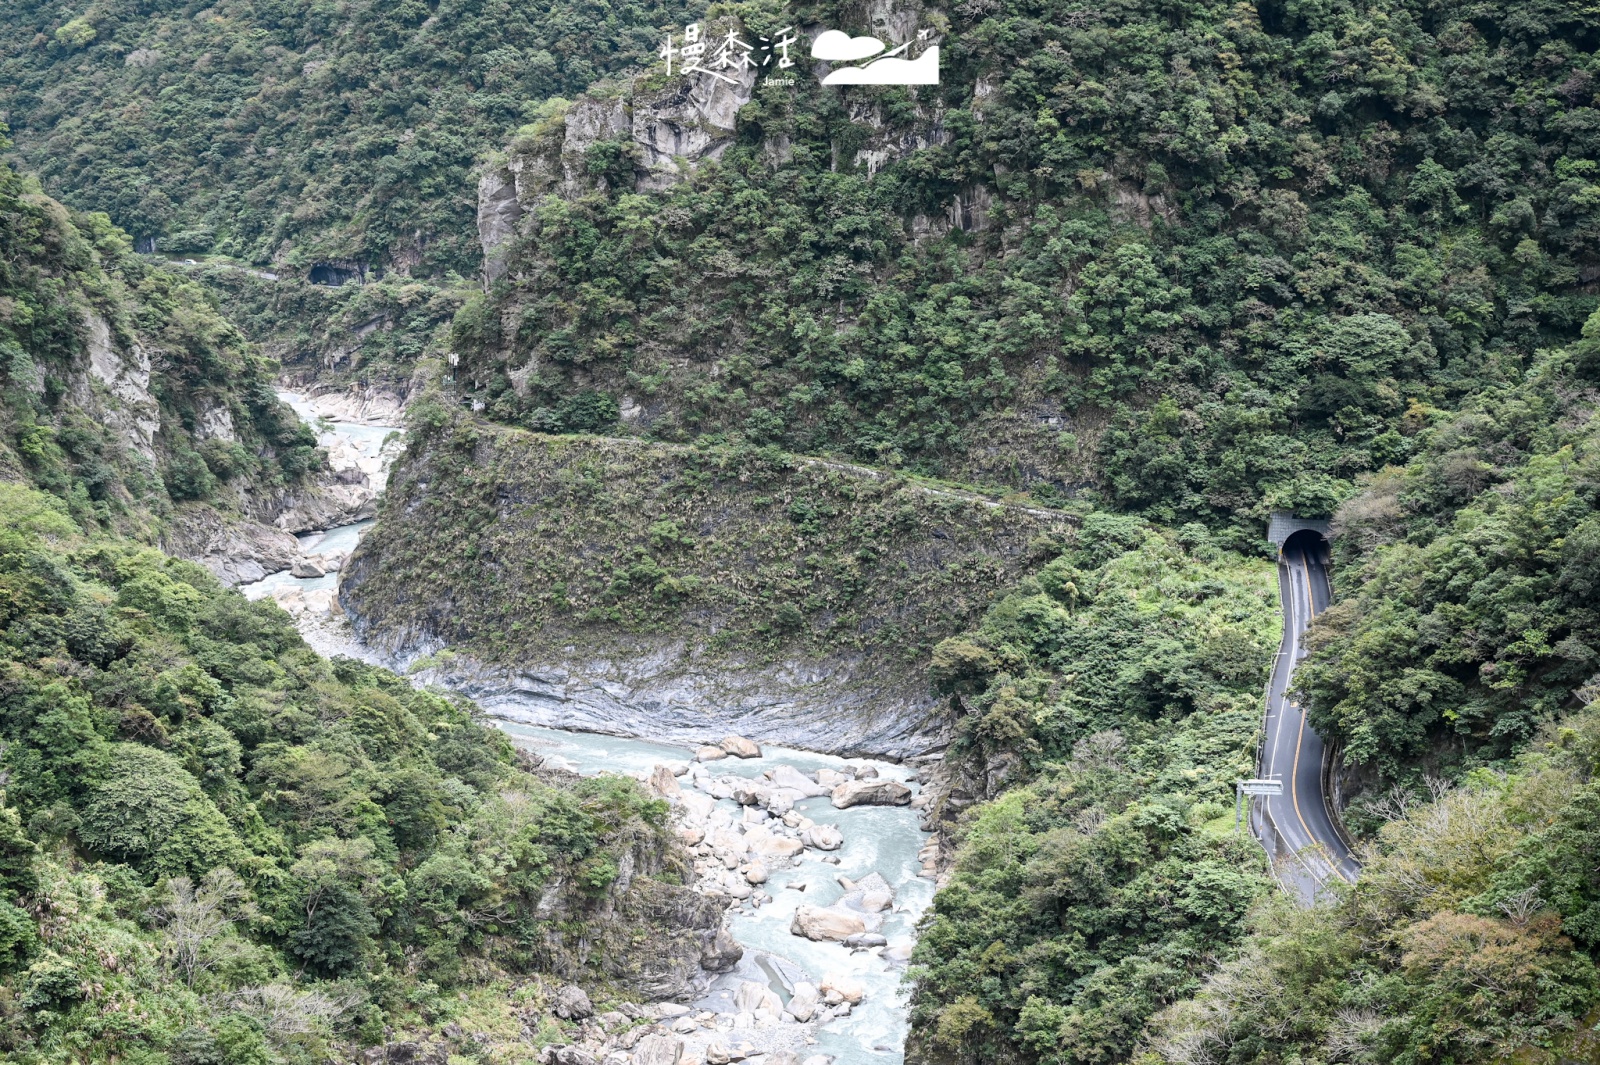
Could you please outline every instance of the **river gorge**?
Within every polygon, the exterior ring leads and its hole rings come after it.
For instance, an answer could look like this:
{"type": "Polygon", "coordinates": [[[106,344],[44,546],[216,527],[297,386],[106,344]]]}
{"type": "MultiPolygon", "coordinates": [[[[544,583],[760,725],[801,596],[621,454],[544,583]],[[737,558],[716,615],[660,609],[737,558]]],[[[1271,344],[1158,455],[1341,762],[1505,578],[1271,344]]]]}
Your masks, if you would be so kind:
{"type": "MultiPolygon", "coordinates": [[[[870,758],[847,758],[799,749],[707,734],[690,747],[680,726],[667,737],[650,735],[637,712],[603,732],[606,723],[584,715],[585,731],[556,728],[562,713],[545,697],[503,690],[482,703],[513,742],[548,766],[588,775],[611,773],[632,776],[669,801],[679,836],[695,858],[697,889],[729,903],[724,926],[739,948],[710,964],[693,1001],[659,1002],[645,1009],[677,1039],[682,1062],[721,1063],[767,1057],[816,1065],[901,1061],[907,1031],[902,979],[919,919],[933,899],[936,853],[918,815],[925,802],[917,772],[903,764],[870,758]]],[[[373,520],[299,535],[302,560],[241,589],[251,598],[271,597],[288,610],[307,640],[319,653],[366,659],[408,672],[417,683],[453,684],[451,671],[437,668],[437,656],[400,661],[359,641],[339,602],[338,583],[343,566],[373,520]]],[[[284,390],[279,396],[318,430],[319,442],[371,466],[380,489],[401,437],[395,409],[357,410],[339,399],[284,390]]],[[[593,1041],[583,1052],[616,1065],[658,1052],[609,1037],[593,1041]]]]}

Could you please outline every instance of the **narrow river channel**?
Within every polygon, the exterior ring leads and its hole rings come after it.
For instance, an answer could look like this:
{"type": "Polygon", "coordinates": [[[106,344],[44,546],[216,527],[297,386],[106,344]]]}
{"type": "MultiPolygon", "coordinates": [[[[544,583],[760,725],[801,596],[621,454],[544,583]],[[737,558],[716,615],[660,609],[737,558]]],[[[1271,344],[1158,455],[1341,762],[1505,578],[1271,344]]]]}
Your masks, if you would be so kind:
{"type": "MultiPolygon", "coordinates": [[[[767,984],[786,1005],[796,982],[819,984],[827,974],[840,974],[859,983],[866,994],[849,1015],[805,1027],[807,1044],[800,1056],[829,1055],[836,1065],[894,1065],[902,1060],[907,1027],[901,979],[917,922],[931,901],[935,883],[920,874],[919,853],[927,841],[916,810],[905,806],[858,806],[840,810],[825,795],[796,802],[794,809],[817,823],[835,825],[844,839],[841,848],[827,853],[808,847],[796,858],[778,860],[762,890],[772,901],[743,900],[730,909],[728,928],[746,952],[737,969],[716,979],[707,997],[694,1005],[723,1014],[735,1014],[734,993],[747,981],[767,984]],[[853,949],[836,942],[815,942],[790,932],[799,906],[829,907],[847,893],[843,881],[856,881],[876,872],[894,891],[881,930],[886,946],[853,949]]],[[[492,711],[505,716],[496,722],[514,740],[555,764],[585,775],[616,773],[644,779],[660,764],[683,770],[694,754],[682,746],[594,733],[547,728],[516,722],[516,707],[501,700],[492,711]]],[[[782,765],[812,776],[819,770],[876,770],[878,777],[917,786],[914,774],[898,764],[864,759],[845,759],[787,748],[765,747],[760,758],[720,760],[705,767],[711,777],[757,777],[782,765]]],[[[383,446],[397,427],[319,420],[312,401],[298,393],[280,392],[280,397],[316,428],[324,445],[342,439],[368,457],[389,457],[395,448],[383,446]]],[[[303,603],[337,591],[338,573],[296,578],[285,570],[241,589],[248,597],[303,603]]],[[[313,610],[292,611],[312,644],[325,652],[370,657],[342,627],[313,610]],[[330,645],[330,628],[344,633],[330,645]]],[[[346,558],[371,521],[300,536],[304,551],[330,558],[346,558]]],[[[742,808],[732,799],[717,800],[718,813],[739,821],[742,808]]],[[[694,774],[681,774],[684,789],[692,791],[694,774]]],[[[751,1032],[758,1048],[768,1041],[751,1032]]]]}

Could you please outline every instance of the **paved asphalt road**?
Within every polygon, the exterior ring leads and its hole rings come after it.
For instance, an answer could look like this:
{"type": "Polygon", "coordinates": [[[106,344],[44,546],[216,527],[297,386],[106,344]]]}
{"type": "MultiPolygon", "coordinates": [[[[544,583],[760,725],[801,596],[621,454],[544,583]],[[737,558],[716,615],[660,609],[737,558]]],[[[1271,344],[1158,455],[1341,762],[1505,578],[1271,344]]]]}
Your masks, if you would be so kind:
{"type": "Polygon", "coordinates": [[[1273,857],[1282,882],[1309,904],[1324,883],[1336,876],[1353,882],[1360,868],[1332,826],[1323,797],[1321,773],[1324,744],[1306,722],[1303,710],[1287,698],[1295,665],[1305,654],[1300,642],[1313,617],[1327,607],[1330,597],[1324,545],[1307,547],[1305,537],[1295,537],[1280,556],[1279,581],[1284,617],[1284,634],[1270,685],[1265,743],[1260,776],[1282,780],[1285,785],[1281,796],[1257,798],[1251,825],[1273,857]]]}

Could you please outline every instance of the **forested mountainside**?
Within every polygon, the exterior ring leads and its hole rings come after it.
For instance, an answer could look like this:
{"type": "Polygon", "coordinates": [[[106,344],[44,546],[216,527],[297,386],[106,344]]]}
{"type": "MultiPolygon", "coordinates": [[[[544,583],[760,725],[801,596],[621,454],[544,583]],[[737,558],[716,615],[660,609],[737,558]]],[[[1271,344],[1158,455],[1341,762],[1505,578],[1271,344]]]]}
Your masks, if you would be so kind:
{"type": "Polygon", "coordinates": [[[581,722],[585,711],[616,713],[618,701],[643,708],[628,725],[661,736],[725,733],[758,712],[763,739],[843,754],[924,756],[937,746],[943,720],[923,672],[935,644],[978,620],[999,589],[1024,577],[1073,536],[1074,517],[864,468],[749,447],[694,447],[602,437],[539,434],[486,422],[448,406],[451,395],[431,390],[413,401],[407,457],[387,496],[383,522],[364,540],[342,581],[341,600],[368,644],[407,662],[445,646],[475,686],[527,687],[558,676],[558,721],[581,722]]]}
{"type": "MultiPolygon", "coordinates": [[[[1567,4],[1159,5],[995,2],[900,14],[943,35],[939,88],[830,90],[803,76],[792,86],[749,80],[702,105],[656,74],[607,89],[535,124],[513,143],[500,183],[516,182],[518,211],[489,204],[511,243],[495,251],[504,279],[456,320],[462,373],[495,418],[537,427],[598,430],[621,414],[628,429],[675,441],[711,434],[1028,489],[1041,499],[1085,496],[1171,523],[1202,520],[1235,544],[1254,543],[1269,506],[1328,513],[1364,474],[1409,460],[1424,425],[1478,391],[1517,378],[1540,346],[1577,336],[1600,280],[1593,14],[1567,4]],[[668,168],[650,132],[671,122],[710,130],[697,167],[668,168]]],[[[850,6],[805,5],[803,22],[858,25],[850,6]]]]}
{"type": "Polygon", "coordinates": [[[981,626],[936,648],[932,673],[959,716],[948,764],[962,792],[991,800],[957,830],[955,869],[919,945],[913,1048],[927,1061],[1255,1063],[1593,1060],[1595,1008],[1600,1007],[1600,880],[1592,866],[1597,796],[1595,528],[1600,469],[1594,442],[1600,315],[1576,344],[1544,352],[1517,382],[1485,393],[1418,434],[1416,459],[1382,472],[1336,516],[1339,599],[1313,628],[1300,684],[1316,725],[1367,783],[1345,819],[1363,837],[1361,878],[1309,911],[1265,889],[1251,855],[1232,852],[1231,782],[1250,774],[1271,622],[1260,612],[1252,638],[1248,570],[1221,562],[1199,524],[1166,536],[1128,516],[1091,515],[1071,549],[991,610],[981,626]]]}
{"type": "MultiPolygon", "coordinates": [[[[930,659],[955,713],[953,810],[987,799],[953,831],[961,846],[918,953],[913,1053],[928,1060],[1460,1061],[1551,1052],[1588,1055],[1584,1021],[1598,1000],[1587,914],[1595,888],[1579,863],[1593,762],[1583,746],[1582,686],[1596,671],[1592,336],[1579,338],[1597,300],[1594,17],[1568,5],[1235,5],[1185,9],[969,4],[919,17],[943,36],[943,86],[911,92],[749,84],[697,99],[656,75],[606,87],[525,129],[484,185],[491,290],[455,320],[460,382],[491,418],[532,427],[775,446],[1027,490],[1036,501],[1122,509],[1182,532],[1129,524],[1117,549],[1095,556],[1093,514],[1072,548],[930,659]],[[1364,788],[1351,821],[1371,838],[1370,874],[1340,906],[1280,914],[1225,838],[1227,786],[1246,771],[1265,656],[1236,612],[1212,636],[1240,652],[1239,672],[1170,615],[1226,595],[1249,571],[1189,586],[1176,574],[1256,543],[1269,508],[1336,516],[1339,602],[1315,633],[1301,694],[1364,788]],[[665,161],[652,121],[711,127],[701,157],[665,161]],[[1203,975],[1242,950],[1189,1001],[1203,975]]],[[[806,19],[855,26],[858,12],[815,6],[806,19]]]]}
{"type": "Polygon", "coordinates": [[[0,164],[0,344],[4,344],[4,405],[0,409],[0,470],[8,480],[24,479],[62,498],[75,522],[88,529],[134,535],[151,542],[177,503],[220,500],[232,490],[266,490],[296,483],[321,463],[314,435],[276,398],[273,366],[258,357],[203,289],[133,255],[127,236],[100,214],[74,214],[41,193],[36,182],[0,164]]]}
{"type": "Polygon", "coordinates": [[[176,507],[228,485],[267,495],[320,460],[314,438],[273,395],[273,367],[254,354],[198,288],[130,255],[127,236],[100,215],[71,214],[10,168],[0,167],[0,366],[0,1025],[0,1058],[21,1063],[103,1061],[271,1063],[319,1061],[463,1019],[486,1049],[561,1034],[548,1005],[559,979],[582,974],[659,996],[698,974],[704,943],[720,929],[722,907],[682,885],[690,865],[665,826],[666,806],[626,779],[586,781],[521,760],[467,701],[423,692],[386,670],[316,656],[276,605],[248,602],[202,569],[148,546],[176,507]]]}
{"type": "Polygon", "coordinates": [[[176,253],[215,253],[306,271],[316,262],[337,261],[348,270],[397,270],[424,276],[475,273],[471,168],[476,156],[531,118],[529,109],[548,97],[578,91],[599,76],[634,64],[654,51],[660,27],[682,23],[698,9],[680,3],[570,4],[459,0],[438,3],[230,0],[209,4],[171,0],[97,0],[81,10],[22,0],[0,21],[0,117],[10,124],[26,167],[40,174],[50,192],[75,208],[106,212],[144,248],[176,253]]]}
{"type": "MultiPolygon", "coordinates": [[[[1595,407],[1600,384],[1600,16],[1580,4],[1393,0],[1189,5],[968,0],[950,7],[748,2],[714,8],[706,32],[928,30],[942,49],[939,87],[824,89],[811,70],[698,87],[643,57],[686,9],[512,13],[484,7],[175,8],[149,20],[41,10],[0,46],[22,150],[68,200],[184,247],[286,266],[284,285],[217,264],[194,271],[247,330],[313,373],[425,374],[394,493],[349,568],[343,595],[362,631],[440,671],[558,657],[584,688],[580,648],[652,647],[635,675],[734,662],[808,670],[827,655],[878,654],[934,710],[902,731],[942,755],[931,812],[948,861],[911,970],[912,1061],[934,1064],[1549,1062],[1600,1060],[1600,879],[1594,870],[1600,640],[1595,407]],[[1232,815],[1232,782],[1249,775],[1279,619],[1261,528],[1277,508],[1334,519],[1334,603],[1312,630],[1296,693],[1335,750],[1363,876],[1303,911],[1283,899],[1232,815]],[[325,293],[305,283],[314,262],[352,276],[378,262],[414,276],[325,293]],[[1027,538],[972,520],[982,502],[1047,516],[1027,538]],[[150,153],[123,169],[96,146],[127,143],[150,153]],[[487,19],[522,52],[488,52],[487,19]]],[[[405,883],[405,902],[368,899],[360,969],[347,976],[386,1017],[442,1017],[411,964],[445,949],[412,909],[423,869],[392,832],[370,836],[375,883],[405,883]]],[[[186,771],[248,853],[285,871],[255,902],[269,916],[318,830],[297,828],[263,769],[220,791],[197,762],[186,771]]],[[[76,501],[71,456],[58,462],[76,533],[32,495],[25,529],[102,608],[178,635],[99,561],[100,511],[76,501]]],[[[353,747],[342,715],[300,745],[338,752],[362,801],[384,805],[391,757],[449,779],[443,824],[474,824],[500,799],[424,748],[353,747]]],[[[659,810],[624,792],[576,797],[591,835],[537,854],[569,872],[655,832],[659,810]]],[[[474,736],[466,711],[392,688],[386,675],[327,666],[337,706],[372,688],[474,736]]],[[[478,929],[461,941],[471,1002],[527,962],[478,929]]],[[[310,925],[266,925],[237,922],[277,985],[310,925]]],[[[242,1004],[168,1055],[197,1062],[260,1018],[242,1004]]],[[[58,822],[27,807],[15,822],[72,876],[103,875],[52,852],[58,822]]],[[[101,862],[89,793],[68,802],[79,859],[101,862]]],[[[119,927],[164,958],[148,895],[119,927]]],[[[189,720],[147,708],[181,762],[189,720]]],[[[204,983],[188,1005],[255,1001],[204,983]]],[[[156,748],[105,716],[103,741],[156,748]]],[[[239,731],[240,766],[278,763],[239,731]]],[[[293,448],[262,437],[260,476],[293,448]]],[[[487,746],[492,772],[534,789],[487,746]]],[[[98,684],[94,662],[53,683],[98,684]]],[[[171,579],[233,604],[185,569],[171,579]]],[[[522,890],[487,873],[474,890],[522,890]]],[[[836,732],[870,719],[851,703],[836,732]]],[[[158,869],[128,855],[150,891],[158,869]]]]}

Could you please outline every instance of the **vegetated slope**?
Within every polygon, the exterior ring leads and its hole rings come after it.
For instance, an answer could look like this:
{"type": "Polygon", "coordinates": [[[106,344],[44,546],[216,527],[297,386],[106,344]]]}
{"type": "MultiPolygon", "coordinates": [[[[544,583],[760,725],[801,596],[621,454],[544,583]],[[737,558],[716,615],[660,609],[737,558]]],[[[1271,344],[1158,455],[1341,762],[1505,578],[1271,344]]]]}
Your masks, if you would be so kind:
{"type": "Polygon", "coordinates": [[[1128,516],[1096,514],[1086,518],[1075,544],[991,609],[974,631],[937,647],[932,672],[959,716],[945,770],[953,786],[938,815],[951,822],[959,808],[984,799],[954,831],[960,842],[949,881],[937,895],[914,958],[912,1059],[922,1061],[1005,1061],[1097,1062],[1127,1060],[1150,1013],[1190,990],[1241,934],[1249,904],[1270,888],[1258,845],[1234,825],[1233,782],[1251,773],[1265,682],[1281,626],[1271,564],[1220,552],[1199,525],[1168,534],[1128,516]]]}
{"type": "MultiPolygon", "coordinates": [[[[640,431],[671,441],[712,434],[1049,492],[1081,492],[1171,523],[1198,519],[1254,542],[1268,506],[1328,513],[1360,475],[1411,456],[1421,408],[1449,408],[1484,386],[1517,378],[1541,344],[1573,337],[1594,305],[1600,213],[1593,14],[1564,4],[1192,5],[1037,3],[1018,0],[920,12],[921,24],[942,36],[940,87],[822,89],[811,76],[746,89],[722,153],[667,190],[637,123],[606,126],[608,101],[694,127],[678,83],[657,74],[602,93],[573,120],[539,123],[510,147],[522,203],[502,282],[456,321],[464,374],[496,418],[533,426],[601,430],[619,408],[640,431]]],[[[848,4],[800,7],[801,23],[874,29],[848,4]]],[[[758,33],[767,16],[737,7],[758,33]]]]}
{"type": "Polygon", "coordinates": [[[1593,863],[1600,804],[1596,786],[1598,708],[1591,688],[1587,708],[1568,717],[1500,771],[1476,770],[1458,787],[1436,786],[1429,801],[1398,799],[1384,812],[1389,819],[1365,854],[1362,876],[1339,903],[1298,911],[1281,899],[1254,913],[1243,951],[1225,962],[1194,999],[1177,1004],[1154,1021],[1144,1062],[1262,1065],[1293,1059],[1309,1063],[1591,1061],[1597,1049],[1592,1017],[1600,995],[1596,956],[1600,946],[1600,882],[1593,863]]]}
{"type": "Polygon", "coordinates": [[[79,209],[107,211],[118,225],[166,252],[216,251],[256,262],[279,261],[300,269],[322,259],[437,274],[474,271],[471,166],[477,153],[528,120],[530,107],[652,53],[662,26],[684,23],[691,9],[676,3],[513,4],[497,0],[445,0],[441,3],[284,3],[279,0],[223,0],[215,4],[102,0],[78,12],[29,0],[12,6],[0,31],[0,111],[16,132],[20,153],[53,194],[79,209]]]}
{"type": "Polygon", "coordinates": [[[314,436],[273,393],[274,366],[254,353],[198,285],[150,266],[131,252],[127,236],[100,214],[73,214],[38,191],[37,183],[0,164],[0,397],[0,477],[26,480],[62,498],[79,525],[153,539],[178,505],[202,500],[236,508],[247,496],[295,486],[321,463],[314,436]]]}
{"type": "Polygon", "coordinates": [[[319,387],[408,383],[421,361],[447,351],[452,318],[478,286],[461,283],[434,283],[394,274],[360,285],[324,286],[287,273],[270,280],[227,265],[213,263],[189,268],[214,296],[230,321],[279,364],[286,375],[319,387]]]}
{"type": "MultiPolygon", "coordinates": [[[[83,538],[54,496],[0,482],[0,759],[6,783],[0,814],[0,1047],[9,1060],[327,1061],[330,1041],[371,1045],[393,1029],[429,1028],[459,1012],[487,1008],[486,1018],[541,1004],[536,983],[508,1003],[514,974],[592,972],[660,994],[697,972],[703,937],[720,927],[720,907],[676,883],[686,870],[665,829],[666,807],[628,780],[541,779],[516,766],[507,740],[475,717],[469,704],[415,691],[388,671],[316,657],[281,610],[224,590],[199,567],[117,541],[83,538]]],[[[533,1054],[512,1019],[510,1048],[533,1054]]]]}
{"type": "Polygon", "coordinates": [[[755,735],[827,750],[921,753],[931,745],[940,723],[920,671],[936,642],[976,621],[992,600],[1072,532],[1070,516],[843,465],[789,456],[773,449],[688,447],[597,437],[548,436],[500,426],[449,408],[457,397],[446,391],[413,401],[407,456],[398,466],[380,519],[346,567],[340,596],[365,640],[407,658],[445,646],[526,684],[555,670],[586,678],[565,696],[579,703],[630,688],[621,701],[649,708],[639,725],[658,735],[696,718],[710,738],[732,726],[718,715],[751,713],[740,726],[755,735]]]}
{"type": "MultiPolygon", "coordinates": [[[[1335,580],[1343,595],[1311,629],[1311,655],[1296,673],[1317,725],[1350,759],[1348,824],[1363,836],[1361,879],[1306,913],[1263,897],[1244,923],[1242,906],[1200,935],[1181,921],[1185,903],[1145,866],[1197,837],[1170,829],[1133,849],[1102,845],[1097,819],[1071,819],[1114,784],[1109,824],[1148,824],[1148,799],[1124,777],[1151,764],[1137,759],[1099,783],[1089,736],[1065,772],[1041,756],[1074,737],[1062,710],[1109,697],[1123,714],[1144,704],[1185,710],[1180,693],[1127,694],[1128,678],[1192,684],[1197,669],[1182,653],[1123,654],[1090,672],[1073,628],[1039,622],[1040,608],[1007,625],[999,608],[973,636],[940,646],[933,663],[945,687],[990,693],[962,720],[967,779],[998,763],[1009,773],[1044,762],[1025,786],[987,806],[952,834],[962,841],[950,887],[937,898],[917,979],[918,1051],[929,1060],[997,1060],[1014,1051],[1047,1063],[1132,1059],[1189,1063],[1496,1061],[1582,1060],[1593,1053],[1591,1013],[1600,1002],[1600,883],[1590,858],[1596,822],[1596,503],[1600,496],[1594,440],[1600,386],[1600,317],[1576,344],[1543,352],[1522,381],[1484,392],[1453,416],[1431,411],[1412,463],[1383,471],[1338,511],[1335,580]],[[1191,963],[1196,945],[1213,952],[1231,945],[1196,997],[1185,997],[1212,962],[1191,963]],[[1013,650],[1047,638],[1055,657],[1013,650]],[[1114,976],[1088,975],[1125,956],[1114,976]],[[1140,1036],[1147,1017],[1173,1002],[1140,1036]]],[[[1199,762],[1200,774],[1174,779],[1176,796],[1222,798],[1213,774],[1247,771],[1218,759],[1199,762]]],[[[1084,599],[1083,575],[1053,562],[1037,580],[1062,605],[1084,599]]],[[[1152,580],[1151,602],[1184,602],[1183,588],[1152,580]]],[[[1210,727],[1204,714],[1190,712],[1179,732],[1210,727]]],[[[1172,742],[1153,751],[1175,760],[1187,749],[1172,742]]],[[[1227,658],[1205,650],[1195,660],[1208,665],[1227,658]]]]}
{"type": "Polygon", "coordinates": [[[1313,655],[1299,677],[1317,727],[1344,744],[1347,759],[1415,785],[1422,769],[1438,774],[1510,755],[1550,719],[1573,707],[1574,691],[1600,673],[1600,425],[1600,318],[1597,312],[1573,346],[1546,352],[1519,381],[1489,388],[1418,436],[1418,456],[1405,467],[1386,470],[1340,509],[1337,519],[1341,598],[1313,629],[1313,655]]]}
{"type": "Polygon", "coordinates": [[[530,1056],[561,1032],[541,1019],[546,991],[534,974],[586,974],[653,997],[679,992],[698,972],[704,942],[720,928],[720,907],[681,885],[689,867],[665,829],[665,808],[628,780],[581,782],[567,774],[539,774],[464,702],[420,692],[388,671],[316,657],[276,605],[249,603],[199,568],[148,546],[177,503],[220,488],[267,493],[316,459],[315,442],[271,393],[272,367],[251,353],[195,286],[143,265],[103,215],[71,215],[6,166],[0,170],[0,665],[0,1056],[13,1061],[311,1062],[463,1016],[506,1054],[530,1056]]]}

